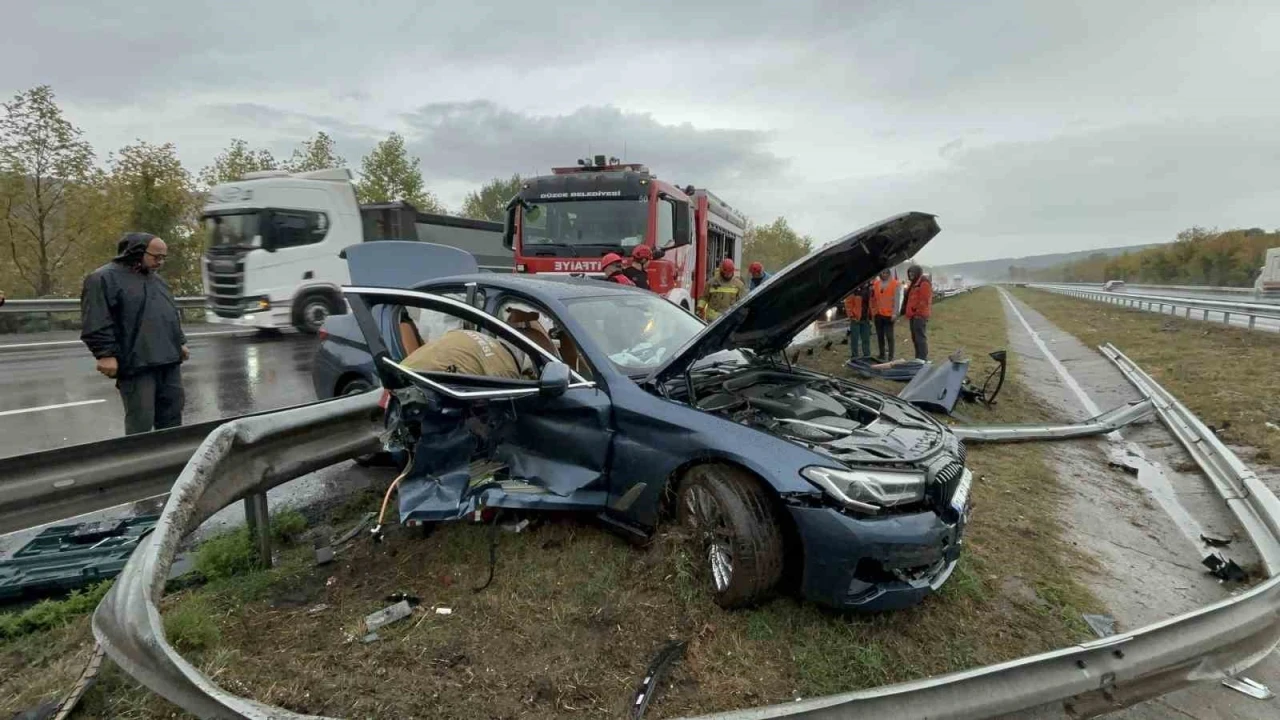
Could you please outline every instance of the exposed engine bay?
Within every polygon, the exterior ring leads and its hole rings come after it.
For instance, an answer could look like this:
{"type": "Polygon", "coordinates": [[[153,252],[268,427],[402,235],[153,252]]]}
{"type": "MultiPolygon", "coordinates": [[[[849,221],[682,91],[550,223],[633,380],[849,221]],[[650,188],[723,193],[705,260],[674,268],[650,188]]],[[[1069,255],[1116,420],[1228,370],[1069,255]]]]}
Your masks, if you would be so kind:
{"type": "Polygon", "coordinates": [[[695,387],[697,408],[793,441],[844,462],[859,464],[913,463],[941,448],[944,432],[932,419],[908,404],[858,385],[815,374],[764,369],[756,369],[713,378],[701,378],[695,387]]]}

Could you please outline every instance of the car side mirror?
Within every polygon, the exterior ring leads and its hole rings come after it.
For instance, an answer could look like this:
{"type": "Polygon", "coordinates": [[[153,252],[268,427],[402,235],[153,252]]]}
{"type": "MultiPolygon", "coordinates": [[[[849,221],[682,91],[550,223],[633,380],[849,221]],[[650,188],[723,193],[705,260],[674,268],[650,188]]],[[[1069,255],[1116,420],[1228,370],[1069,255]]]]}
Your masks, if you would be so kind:
{"type": "Polygon", "coordinates": [[[514,246],[515,221],[516,211],[520,204],[518,196],[513,198],[506,204],[506,212],[502,239],[503,245],[507,250],[512,250],[514,246]]]}
{"type": "Polygon", "coordinates": [[[555,398],[564,394],[567,390],[570,383],[570,369],[568,365],[562,362],[555,361],[547,363],[543,368],[538,381],[539,395],[544,398],[555,398]]]}
{"type": "Polygon", "coordinates": [[[691,216],[690,207],[687,202],[674,202],[673,233],[673,242],[662,249],[672,249],[691,244],[691,216]]]}

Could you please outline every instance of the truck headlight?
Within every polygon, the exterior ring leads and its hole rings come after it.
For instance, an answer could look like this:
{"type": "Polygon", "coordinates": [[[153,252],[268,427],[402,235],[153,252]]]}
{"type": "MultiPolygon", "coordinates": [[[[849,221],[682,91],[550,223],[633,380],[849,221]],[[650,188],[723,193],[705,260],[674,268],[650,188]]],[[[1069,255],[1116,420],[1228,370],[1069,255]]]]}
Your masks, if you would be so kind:
{"type": "Polygon", "coordinates": [[[872,512],[880,508],[904,504],[923,500],[926,482],[924,474],[918,472],[889,470],[854,470],[815,466],[803,468],[801,475],[838,501],[852,508],[872,512]]]}

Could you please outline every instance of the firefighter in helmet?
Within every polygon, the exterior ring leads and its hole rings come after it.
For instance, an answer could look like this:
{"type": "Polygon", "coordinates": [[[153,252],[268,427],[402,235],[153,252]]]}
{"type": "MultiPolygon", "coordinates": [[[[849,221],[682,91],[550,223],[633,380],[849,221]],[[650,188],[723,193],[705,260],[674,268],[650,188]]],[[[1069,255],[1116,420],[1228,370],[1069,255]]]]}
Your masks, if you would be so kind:
{"type": "Polygon", "coordinates": [[[632,286],[636,284],[624,273],[621,256],[615,253],[609,253],[601,258],[601,269],[607,280],[613,282],[623,285],[632,286]]]}
{"type": "Polygon", "coordinates": [[[650,290],[647,268],[648,263],[653,259],[653,250],[647,245],[638,245],[633,248],[631,265],[623,270],[624,275],[631,280],[633,284],[642,289],[650,290]]]}
{"type": "Polygon", "coordinates": [[[719,270],[709,281],[704,292],[698,303],[698,314],[708,321],[713,321],[747,295],[747,289],[744,283],[735,273],[735,265],[732,259],[726,258],[721,262],[719,270]]]}

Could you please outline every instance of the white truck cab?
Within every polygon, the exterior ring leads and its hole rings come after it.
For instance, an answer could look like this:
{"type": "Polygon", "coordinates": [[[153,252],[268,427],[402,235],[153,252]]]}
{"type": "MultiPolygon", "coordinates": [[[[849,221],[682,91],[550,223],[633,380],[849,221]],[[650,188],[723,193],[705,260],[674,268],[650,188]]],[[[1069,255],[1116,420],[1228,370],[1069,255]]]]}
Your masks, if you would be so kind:
{"type": "Polygon", "coordinates": [[[1259,276],[1255,282],[1254,293],[1256,298],[1275,298],[1280,297],[1280,247],[1267,249],[1265,257],[1264,265],[1260,270],[1259,276]]]}
{"type": "Polygon", "coordinates": [[[211,322],[269,330],[293,327],[314,333],[329,314],[346,312],[340,289],[349,279],[346,264],[339,256],[340,250],[363,239],[360,211],[351,183],[352,175],[347,169],[328,169],[296,174],[278,171],[249,172],[242,181],[213,187],[201,216],[206,244],[202,273],[207,303],[206,318],[211,322]]]}
{"type": "Polygon", "coordinates": [[[202,268],[208,322],[272,331],[293,327],[305,333],[316,333],[329,315],[347,312],[340,287],[349,283],[347,264],[340,254],[343,249],[366,240],[413,239],[460,247],[475,255],[482,268],[491,271],[511,271],[511,254],[501,246],[502,224],[418,212],[411,205],[401,202],[362,206],[357,202],[350,169],[339,168],[292,174],[282,170],[247,173],[241,181],[213,186],[201,217],[206,245],[202,268]]]}

